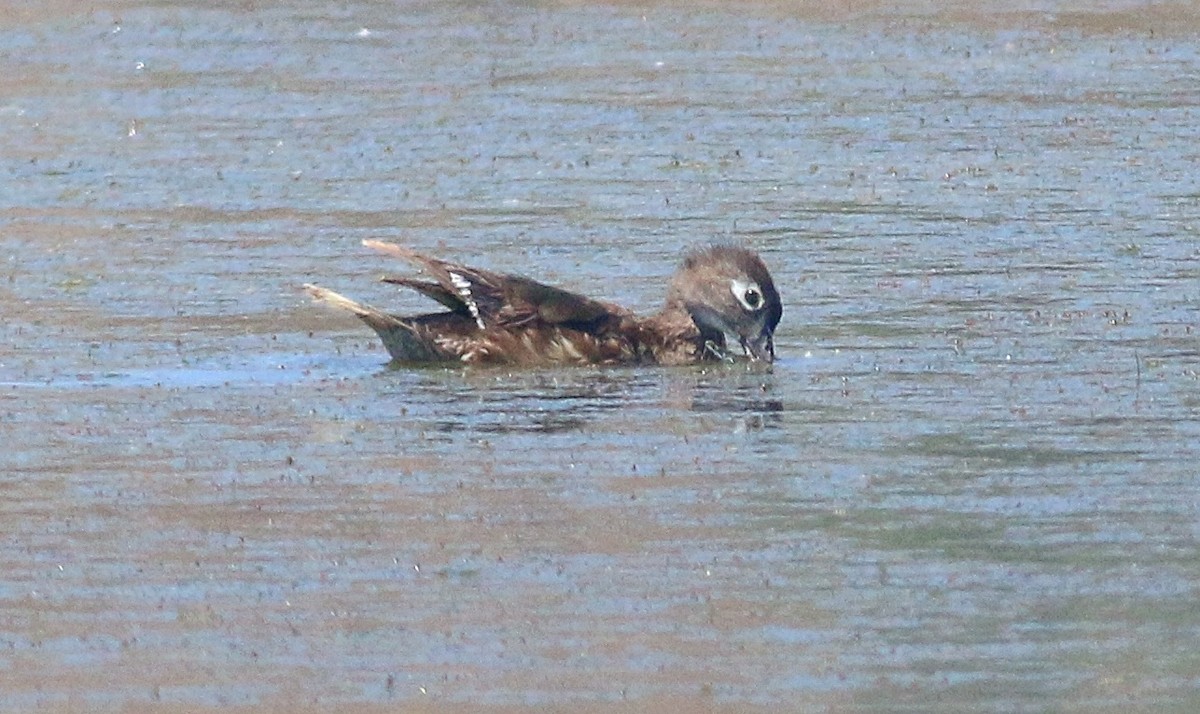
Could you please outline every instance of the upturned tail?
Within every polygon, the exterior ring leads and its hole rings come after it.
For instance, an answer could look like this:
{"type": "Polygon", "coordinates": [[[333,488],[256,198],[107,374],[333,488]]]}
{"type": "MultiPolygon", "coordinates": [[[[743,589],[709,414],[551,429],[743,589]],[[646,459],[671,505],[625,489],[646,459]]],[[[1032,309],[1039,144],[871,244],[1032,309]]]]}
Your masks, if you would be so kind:
{"type": "Polygon", "coordinates": [[[378,334],[393,360],[405,362],[431,362],[443,359],[428,341],[419,334],[413,325],[395,316],[363,303],[358,302],[331,290],[312,284],[305,284],[304,287],[316,300],[353,313],[378,334]]]}

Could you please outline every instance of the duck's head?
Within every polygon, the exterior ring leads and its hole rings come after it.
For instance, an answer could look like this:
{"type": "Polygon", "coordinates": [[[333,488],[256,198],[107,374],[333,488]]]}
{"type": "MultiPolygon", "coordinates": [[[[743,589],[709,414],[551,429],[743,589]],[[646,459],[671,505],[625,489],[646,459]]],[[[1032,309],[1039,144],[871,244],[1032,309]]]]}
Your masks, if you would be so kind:
{"type": "Polygon", "coordinates": [[[742,248],[727,246],[716,246],[694,252],[686,257],[672,279],[667,298],[668,306],[681,306],[687,311],[705,338],[721,343],[725,334],[735,336],[751,360],[774,361],[773,335],[782,314],[782,306],[771,276],[761,259],[753,252],[742,248]]]}

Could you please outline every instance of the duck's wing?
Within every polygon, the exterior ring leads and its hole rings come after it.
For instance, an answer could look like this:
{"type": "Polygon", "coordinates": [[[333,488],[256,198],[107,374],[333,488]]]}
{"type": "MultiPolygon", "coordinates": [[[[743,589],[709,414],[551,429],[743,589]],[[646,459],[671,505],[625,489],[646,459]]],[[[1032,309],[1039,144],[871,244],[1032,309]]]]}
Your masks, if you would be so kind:
{"type": "Polygon", "coordinates": [[[504,283],[506,308],[510,320],[515,323],[537,320],[553,325],[589,326],[609,317],[622,316],[626,311],[613,305],[519,276],[507,276],[504,283]]]}
{"type": "Polygon", "coordinates": [[[552,325],[568,325],[587,326],[609,317],[618,317],[628,314],[622,308],[523,277],[501,274],[427,256],[395,244],[378,241],[364,241],[365,246],[404,260],[421,268],[433,279],[434,283],[388,276],[385,280],[412,288],[457,312],[469,314],[479,327],[524,325],[537,321],[552,325]]]}
{"type": "Polygon", "coordinates": [[[468,313],[466,305],[456,293],[444,288],[441,284],[406,277],[387,274],[380,277],[382,282],[404,286],[414,290],[457,313],[464,314],[468,313]]]}

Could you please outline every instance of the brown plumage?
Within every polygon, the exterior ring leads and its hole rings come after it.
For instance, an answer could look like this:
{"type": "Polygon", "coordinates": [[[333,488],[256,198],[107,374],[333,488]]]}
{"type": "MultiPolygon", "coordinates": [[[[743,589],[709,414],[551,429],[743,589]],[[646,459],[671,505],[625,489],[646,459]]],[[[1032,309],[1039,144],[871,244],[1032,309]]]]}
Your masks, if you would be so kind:
{"type": "Polygon", "coordinates": [[[363,241],[366,246],[420,267],[432,280],[384,275],[383,281],[411,288],[446,307],[450,311],[406,317],[389,314],[315,285],[304,286],[315,298],[352,312],[378,333],[394,361],[418,363],[440,362],[527,365],[612,364],[690,364],[727,358],[726,333],[735,337],[751,360],[774,360],[773,334],[783,309],[769,271],[755,253],[744,249],[720,245],[690,253],[672,278],[665,306],[653,316],[641,318],[616,304],[595,300],[522,277],[476,269],[427,256],[398,245],[377,241],[363,241]]]}

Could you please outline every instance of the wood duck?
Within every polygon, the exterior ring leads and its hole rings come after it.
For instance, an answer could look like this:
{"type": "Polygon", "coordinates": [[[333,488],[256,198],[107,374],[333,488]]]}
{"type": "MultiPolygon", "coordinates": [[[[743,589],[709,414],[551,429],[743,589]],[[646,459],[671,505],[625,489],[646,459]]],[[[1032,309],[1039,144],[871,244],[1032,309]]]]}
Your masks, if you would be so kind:
{"type": "Polygon", "coordinates": [[[393,361],[407,363],[445,363],[527,365],[646,364],[679,365],[733,359],[726,350],[726,334],[736,339],[750,360],[771,362],[775,358],[773,335],[783,309],[769,271],[755,253],[738,247],[716,246],[698,250],[687,255],[671,280],[664,308],[644,319],[617,305],[592,299],[523,277],[472,268],[420,254],[402,246],[379,241],[364,241],[364,245],[420,267],[432,280],[386,275],[381,280],[410,288],[446,307],[448,311],[409,317],[392,315],[316,285],[304,285],[316,299],[353,312],[379,334],[393,361]]]}

